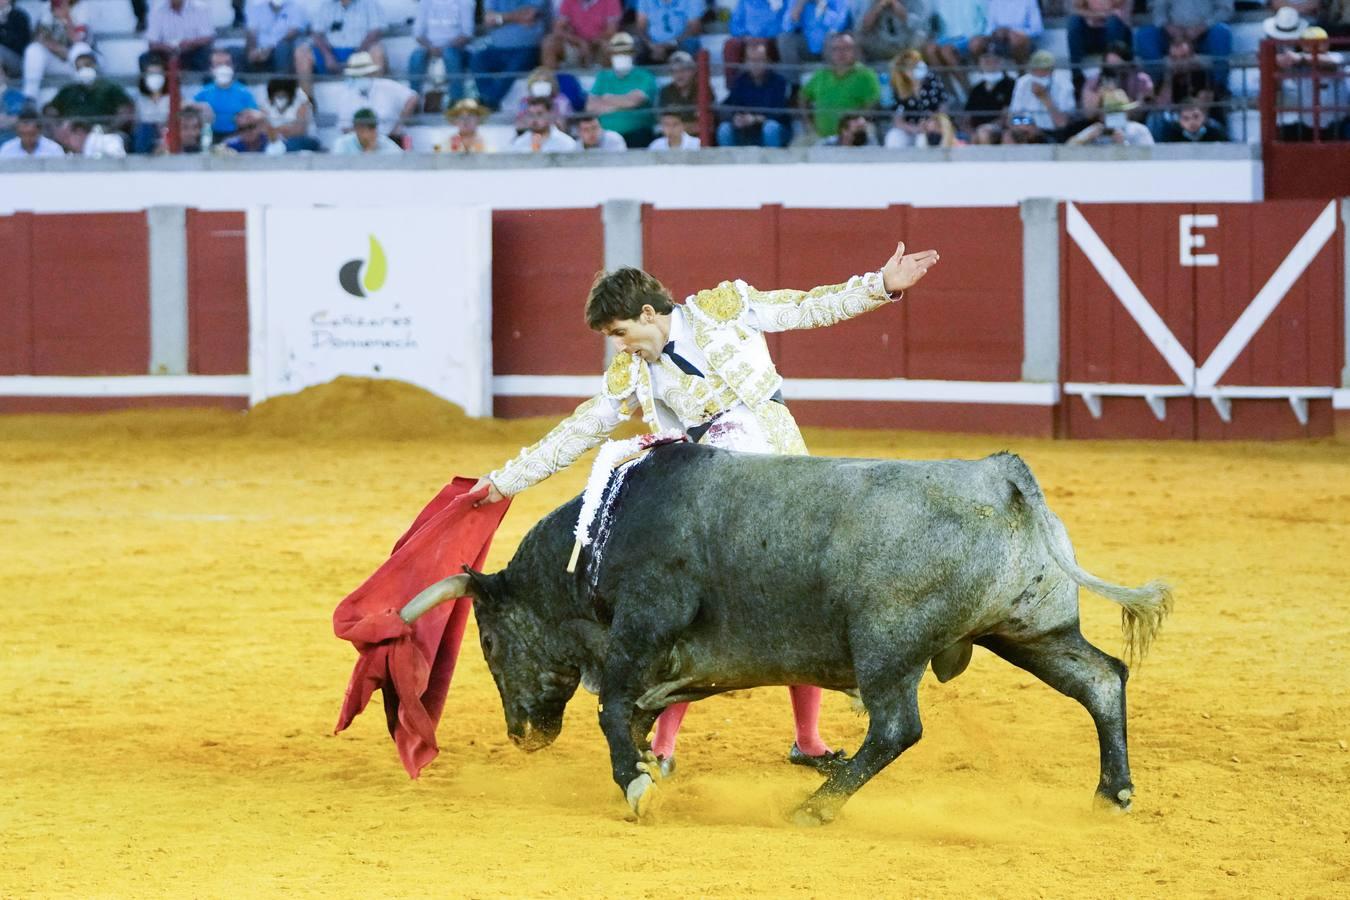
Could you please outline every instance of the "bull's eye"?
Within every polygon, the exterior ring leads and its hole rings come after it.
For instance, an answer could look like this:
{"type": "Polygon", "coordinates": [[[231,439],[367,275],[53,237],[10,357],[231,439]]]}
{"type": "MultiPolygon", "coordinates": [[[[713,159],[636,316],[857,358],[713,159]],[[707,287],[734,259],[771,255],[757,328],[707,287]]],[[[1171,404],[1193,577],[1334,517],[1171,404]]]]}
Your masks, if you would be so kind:
{"type": "Polygon", "coordinates": [[[481,637],[481,642],[485,655],[490,656],[493,651],[493,641],[490,635],[484,633],[481,637]]]}

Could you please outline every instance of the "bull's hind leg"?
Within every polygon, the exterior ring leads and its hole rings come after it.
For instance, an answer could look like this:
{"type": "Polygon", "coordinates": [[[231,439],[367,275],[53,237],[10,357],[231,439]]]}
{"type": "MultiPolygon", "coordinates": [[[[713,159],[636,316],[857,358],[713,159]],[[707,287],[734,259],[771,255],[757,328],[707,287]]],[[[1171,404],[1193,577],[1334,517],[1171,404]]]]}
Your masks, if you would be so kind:
{"type": "Polygon", "coordinates": [[[860,692],[869,714],[869,728],[864,740],[853,757],[833,771],[824,783],[794,814],[794,821],[801,825],[817,825],[832,821],[840,808],[857,790],[919,740],[923,735],[918,706],[918,685],[924,670],[922,662],[899,674],[889,669],[869,678],[860,672],[860,692]]]}
{"type": "Polygon", "coordinates": [[[1080,702],[1090,712],[1096,727],[1100,749],[1100,780],[1095,793],[1100,803],[1128,812],[1134,790],[1129,770],[1127,747],[1125,689],[1128,671],[1124,663],[1088,643],[1075,623],[1061,630],[1026,641],[1015,641],[1005,637],[988,637],[976,641],[1013,664],[1031,673],[1058,691],[1080,702]]]}

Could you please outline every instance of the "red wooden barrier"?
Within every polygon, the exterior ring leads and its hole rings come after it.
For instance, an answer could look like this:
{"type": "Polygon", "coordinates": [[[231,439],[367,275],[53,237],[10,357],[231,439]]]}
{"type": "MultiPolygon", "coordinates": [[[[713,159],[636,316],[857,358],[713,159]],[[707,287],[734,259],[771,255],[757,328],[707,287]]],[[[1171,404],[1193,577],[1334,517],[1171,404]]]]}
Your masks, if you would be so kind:
{"type": "Polygon", "coordinates": [[[32,226],[34,217],[30,212],[0,217],[0,260],[4,260],[4,289],[0,291],[0,375],[32,374],[32,226]]]}
{"type": "Polygon", "coordinates": [[[246,266],[245,215],[240,212],[206,212],[189,209],[187,215],[189,330],[189,373],[212,375],[245,374],[249,371],[249,325],[246,266]]]}
{"type": "MultiPolygon", "coordinates": [[[[599,207],[594,208],[527,211],[499,210],[493,212],[493,369],[497,375],[598,375],[603,369],[603,344],[584,323],[584,302],[596,273],[604,267],[603,227],[599,207]]],[[[494,402],[494,415],[511,416],[548,414],[570,409],[575,401],[546,397],[497,397],[494,402]]]]}

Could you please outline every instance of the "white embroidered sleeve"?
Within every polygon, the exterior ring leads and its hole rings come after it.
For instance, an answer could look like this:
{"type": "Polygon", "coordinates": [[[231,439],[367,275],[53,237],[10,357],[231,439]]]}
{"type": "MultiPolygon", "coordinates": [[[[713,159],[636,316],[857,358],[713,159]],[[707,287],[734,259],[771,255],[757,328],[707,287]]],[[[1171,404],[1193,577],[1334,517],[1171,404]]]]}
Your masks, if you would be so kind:
{"type": "Polygon", "coordinates": [[[809,291],[784,290],[760,291],[752,287],[747,289],[752,324],[763,332],[769,332],[826,327],[876,309],[899,297],[892,297],[886,292],[881,271],[853,277],[843,284],[818,287],[809,291]]]}
{"type": "Polygon", "coordinates": [[[522,450],[517,456],[488,476],[503,495],[513,495],[540,482],[575,462],[582,454],[603,442],[624,418],[624,406],[622,401],[601,394],[586,401],[538,442],[522,450]]]}

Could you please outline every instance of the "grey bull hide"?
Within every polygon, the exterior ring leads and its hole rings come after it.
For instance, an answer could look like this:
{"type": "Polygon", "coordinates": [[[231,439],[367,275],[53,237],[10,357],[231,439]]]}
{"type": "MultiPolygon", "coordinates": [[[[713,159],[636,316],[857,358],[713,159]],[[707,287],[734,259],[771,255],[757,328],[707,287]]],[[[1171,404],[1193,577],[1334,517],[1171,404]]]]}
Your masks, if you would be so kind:
{"type": "Polygon", "coordinates": [[[1170,590],[1160,581],[1131,589],[1103,581],[1078,567],[1066,532],[1023,460],[1007,452],[976,461],[899,461],[744,454],[679,442],[657,448],[631,467],[612,510],[613,529],[598,558],[592,544],[574,575],[567,572],[581,497],[553,511],[530,531],[503,572],[454,576],[423,591],[401,611],[408,622],[445,599],[472,594],[485,658],[502,697],[509,736],[526,751],[549,745],[559,733],[565,705],[582,681],[600,694],[600,726],[609,744],[614,779],[640,817],[648,812],[660,777],[646,739],[657,715],[669,704],[755,686],[805,684],[858,692],[871,720],[863,744],[794,814],[799,823],[829,822],[848,797],[919,739],[922,732],[917,697],[920,678],[929,664],[941,682],[958,676],[979,644],[1084,705],[1095,721],[1100,747],[1099,802],[1128,810],[1133,790],[1127,756],[1125,692],[1127,666],[1086,641],[1079,629],[1079,585],[1120,605],[1128,656],[1142,657],[1171,606],[1170,590]]]}

